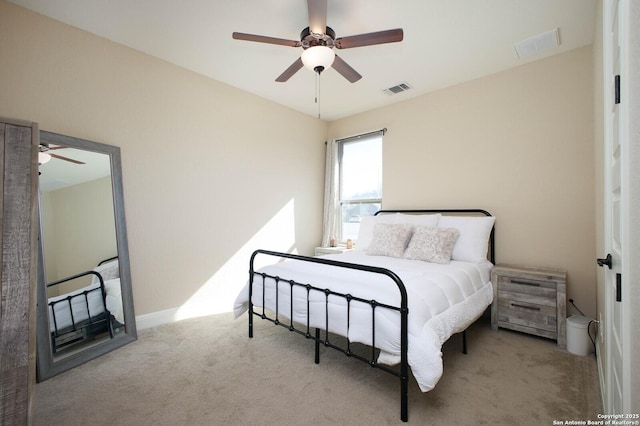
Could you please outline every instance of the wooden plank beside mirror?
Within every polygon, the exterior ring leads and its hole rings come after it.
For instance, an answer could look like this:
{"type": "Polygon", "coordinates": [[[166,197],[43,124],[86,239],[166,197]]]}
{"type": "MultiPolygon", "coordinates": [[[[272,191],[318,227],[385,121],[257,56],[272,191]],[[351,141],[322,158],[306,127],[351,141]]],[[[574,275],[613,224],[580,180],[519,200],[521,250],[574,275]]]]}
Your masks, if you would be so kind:
{"type": "Polygon", "coordinates": [[[137,335],[131,285],[129,256],[124,208],[120,151],[118,147],[49,132],[40,131],[39,219],[40,227],[38,251],[37,316],[37,380],[42,381],[136,340],[137,335]]]}
{"type": "Polygon", "coordinates": [[[0,245],[2,252],[0,263],[1,286],[0,293],[0,425],[28,424],[30,414],[35,368],[35,305],[34,301],[36,274],[36,261],[35,248],[37,239],[37,170],[36,155],[39,134],[37,123],[28,122],[0,117],[0,185],[4,191],[0,201],[0,245]]]}

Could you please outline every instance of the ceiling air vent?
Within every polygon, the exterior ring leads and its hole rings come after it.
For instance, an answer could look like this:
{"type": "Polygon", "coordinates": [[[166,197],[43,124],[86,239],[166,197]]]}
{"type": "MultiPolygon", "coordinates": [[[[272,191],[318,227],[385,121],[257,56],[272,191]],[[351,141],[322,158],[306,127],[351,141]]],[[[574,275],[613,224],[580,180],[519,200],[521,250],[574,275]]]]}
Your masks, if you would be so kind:
{"type": "Polygon", "coordinates": [[[552,49],[559,46],[560,42],[559,29],[557,28],[552,30],[535,36],[522,41],[514,45],[517,57],[520,59],[533,55],[537,53],[552,49]]]}
{"type": "Polygon", "coordinates": [[[392,95],[407,91],[411,89],[411,85],[410,87],[409,84],[405,83],[400,83],[400,84],[384,89],[383,92],[388,95],[392,95]]]}

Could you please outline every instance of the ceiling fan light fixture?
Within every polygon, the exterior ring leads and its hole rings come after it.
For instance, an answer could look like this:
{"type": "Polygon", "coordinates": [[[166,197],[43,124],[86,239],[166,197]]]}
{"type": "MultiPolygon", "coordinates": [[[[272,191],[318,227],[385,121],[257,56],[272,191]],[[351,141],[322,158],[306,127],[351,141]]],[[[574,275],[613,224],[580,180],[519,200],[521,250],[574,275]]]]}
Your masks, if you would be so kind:
{"type": "Polygon", "coordinates": [[[335,52],[330,48],[326,46],[314,46],[304,50],[301,56],[301,59],[305,67],[319,73],[332,65],[335,58],[335,52]]]}
{"type": "Polygon", "coordinates": [[[51,155],[47,153],[43,152],[39,152],[38,155],[38,163],[40,164],[44,164],[51,160],[51,155]]]}

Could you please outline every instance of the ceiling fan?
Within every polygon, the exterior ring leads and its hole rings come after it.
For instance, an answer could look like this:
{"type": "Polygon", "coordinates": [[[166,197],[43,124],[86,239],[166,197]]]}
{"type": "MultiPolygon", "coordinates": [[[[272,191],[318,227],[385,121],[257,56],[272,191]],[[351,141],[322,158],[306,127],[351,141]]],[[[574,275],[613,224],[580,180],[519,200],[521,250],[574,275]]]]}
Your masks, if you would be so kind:
{"type": "Polygon", "coordinates": [[[43,164],[47,162],[52,158],[56,158],[57,159],[62,160],[76,164],[85,164],[84,162],[56,154],[51,153],[50,151],[64,149],[68,147],[62,146],[50,146],[47,144],[39,144],[39,163],[43,164]]]}
{"type": "Polygon", "coordinates": [[[309,21],[309,26],[303,29],[300,35],[300,41],[250,34],[235,32],[231,35],[235,39],[294,47],[302,47],[304,50],[301,56],[280,75],[276,78],[275,82],[285,82],[305,65],[319,74],[327,67],[331,66],[352,84],[363,77],[343,60],[333,52],[333,48],[344,49],[388,43],[399,42],[403,40],[403,29],[394,29],[337,38],[334,30],[326,25],[327,11],[327,0],[307,0],[309,21]]]}

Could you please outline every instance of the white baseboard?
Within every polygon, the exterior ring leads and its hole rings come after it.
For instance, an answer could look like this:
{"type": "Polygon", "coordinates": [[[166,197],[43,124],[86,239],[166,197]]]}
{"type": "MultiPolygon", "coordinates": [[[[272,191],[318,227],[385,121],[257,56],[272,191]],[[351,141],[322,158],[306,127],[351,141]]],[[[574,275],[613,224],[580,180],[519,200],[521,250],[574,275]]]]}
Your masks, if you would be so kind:
{"type": "Polygon", "coordinates": [[[160,325],[167,324],[177,321],[176,315],[179,309],[180,308],[173,308],[165,310],[154,312],[147,314],[136,316],[136,326],[138,330],[140,330],[155,327],[160,325]]]}

